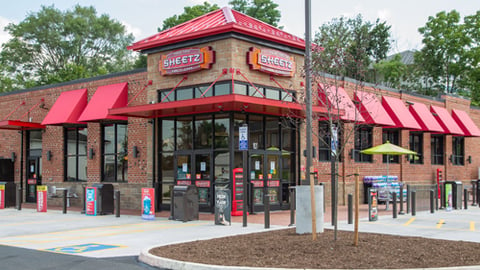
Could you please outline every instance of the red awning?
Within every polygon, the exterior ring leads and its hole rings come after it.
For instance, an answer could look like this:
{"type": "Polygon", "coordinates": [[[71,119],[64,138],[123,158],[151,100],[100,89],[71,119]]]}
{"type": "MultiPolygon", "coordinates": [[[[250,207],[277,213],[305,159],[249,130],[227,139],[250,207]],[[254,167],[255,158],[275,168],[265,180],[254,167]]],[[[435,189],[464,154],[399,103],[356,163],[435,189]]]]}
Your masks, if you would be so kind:
{"type": "Polygon", "coordinates": [[[82,124],[77,120],[86,107],[88,98],[87,89],[80,89],[77,90],[62,92],[42,122],[42,125],[59,125],[67,123],[72,124],[82,124]]]}
{"type": "Polygon", "coordinates": [[[402,100],[393,97],[383,96],[382,99],[382,104],[383,106],[394,122],[396,127],[400,128],[411,129],[421,129],[421,127],[406,107],[402,100]]]}
{"type": "Polygon", "coordinates": [[[444,130],[432,114],[428,109],[426,105],[422,103],[415,103],[411,105],[410,104],[409,109],[410,111],[416,120],[420,125],[423,131],[434,132],[441,132],[441,133],[445,132],[444,130]]]}
{"type": "MultiPolygon", "coordinates": [[[[305,117],[305,109],[300,104],[296,103],[248,96],[236,94],[230,94],[228,95],[216,96],[178,101],[141,105],[131,107],[115,108],[109,110],[110,115],[148,118],[167,117],[203,113],[219,112],[224,111],[233,111],[259,113],[273,115],[297,117],[305,117]]],[[[325,114],[327,112],[325,108],[320,106],[312,106],[313,113],[325,114]]]]}
{"type": "Polygon", "coordinates": [[[344,114],[339,117],[344,121],[359,122],[365,122],[365,121],[361,114],[357,110],[357,109],[343,87],[338,87],[331,85],[324,86],[326,85],[319,84],[319,88],[318,93],[320,100],[330,108],[340,109],[344,111],[344,114]]]}
{"type": "Polygon", "coordinates": [[[445,108],[440,107],[431,105],[430,109],[434,116],[447,134],[458,135],[465,135],[462,130],[457,124],[455,121],[445,108]]]}
{"type": "Polygon", "coordinates": [[[375,94],[361,91],[357,91],[353,94],[356,101],[357,110],[361,113],[367,124],[371,124],[383,126],[395,126],[394,122],[385,110],[375,94]]]}
{"type": "Polygon", "coordinates": [[[2,120],[4,121],[0,121],[0,129],[16,130],[33,129],[45,129],[45,125],[39,124],[41,123],[27,122],[16,120],[2,120]]]}
{"type": "Polygon", "coordinates": [[[452,116],[453,118],[463,131],[465,135],[465,136],[480,137],[480,130],[476,125],[474,122],[466,112],[461,110],[453,109],[452,112],[452,116]]]}
{"type": "Polygon", "coordinates": [[[127,105],[128,99],[128,83],[124,82],[125,83],[121,83],[103,86],[98,87],[96,91],[87,105],[85,109],[77,121],[83,122],[103,120],[109,119],[114,120],[127,120],[126,117],[115,116],[109,114],[109,109],[123,107],[127,105]]]}

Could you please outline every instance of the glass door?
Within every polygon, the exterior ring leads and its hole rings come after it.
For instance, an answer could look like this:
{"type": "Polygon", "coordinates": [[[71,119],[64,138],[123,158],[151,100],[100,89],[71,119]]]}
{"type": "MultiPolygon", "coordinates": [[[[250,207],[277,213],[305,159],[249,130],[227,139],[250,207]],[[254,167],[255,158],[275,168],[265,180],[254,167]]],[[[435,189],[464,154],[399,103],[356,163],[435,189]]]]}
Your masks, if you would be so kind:
{"type": "Polygon", "coordinates": [[[176,185],[192,185],[192,158],[191,154],[176,154],[175,157],[175,162],[174,166],[175,170],[175,179],[176,185]]]}
{"type": "Polygon", "coordinates": [[[253,207],[256,208],[259,206],[263,206],[264,189],[265,185],[264,168],[264,154],[257,152],[252,152],[249,159],[250,161],[249,167],[250,171],[248,176],[252,187],[252,199],[253,207]]]}
{"type": "Polygon", "coordinates": [[[26,202],[30,202],[35,203],[36,201],[36,189],[37,185],[41,185],[41,174],[40,176],[41,168],[41,159],[37,157],[38,158],[32,158],[28,159],[27,168],[27,173],[26,194],[26,202]]]}
{"type": "Polygon", "coordinates": [[[194,181],[195,185],[198,189],[199,197],[199,206],[200,210],[209,211],[213,209],[213,197],[212,172],[211,170],[212,166],[211,162],[212,162],[210,153],[196,153],[194,157],[195,166],[194,167],[194,171],[195,177],[194,181]]]}
{"type": "Polygon", "coordinates": [[[269,197],[269,201],[271,205],[278,205],[281,193],[280,188],[281,187],[280,182],[280,155],[268,153],[267,156],[267,171],[266,192],[269,197]]]}

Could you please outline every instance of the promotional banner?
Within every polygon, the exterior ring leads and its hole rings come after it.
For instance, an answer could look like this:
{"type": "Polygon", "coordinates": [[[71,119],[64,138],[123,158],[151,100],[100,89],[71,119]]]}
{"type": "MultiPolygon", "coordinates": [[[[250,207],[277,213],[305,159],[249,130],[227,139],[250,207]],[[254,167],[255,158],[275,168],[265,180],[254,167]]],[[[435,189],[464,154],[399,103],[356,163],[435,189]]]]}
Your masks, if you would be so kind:
{"type": "Polygon", "coordinates": [[[0,209],[4,209],[5,207],[5,184],[0,184],[0,209]]]}
{"type": "Polygon", "coordinates": [[[231,216],[230,191],[231,190],[227,189],[220,188],[216,190],[215,197],[215,225],[231,225],[231,216]]]}
{"type": "Polygon", "coordinates": [[[95,187],[86,187],[85,198],[85,211],[86,215],[95,216],[97,215],[97,188],[95,187]]]}
{"type": "Polygon", "coordinates": [[[43,185],[39,185],[38,187],[37,185],[37,212],[47,212],[47,186],[43,185]]]}
{"type": "Polygon", "coordinates": [[[142,188],[142,218],[146,220],[153,220],[155,217],[155,210],[154,206],[155,196],[155,192],[154,188],[142,188]]]}
{"type": "Polygon", "coordinates": [[[376,189],[369,188],[371,189],[368,190],[369,198],[368,196],[369,215],[369,221],[374,221],[378,220],[378,208],[377,210],[378,205],[377,201],[378,193],[376,189]]]}
{"type": "Polygon", "coordinates": [[[445,198],[446,210],[451,212],[453,204],[453,200],[452,195],[453,197],[452,190],[452,184],[448,183],[446,184],[445,185],[445,198]]]}

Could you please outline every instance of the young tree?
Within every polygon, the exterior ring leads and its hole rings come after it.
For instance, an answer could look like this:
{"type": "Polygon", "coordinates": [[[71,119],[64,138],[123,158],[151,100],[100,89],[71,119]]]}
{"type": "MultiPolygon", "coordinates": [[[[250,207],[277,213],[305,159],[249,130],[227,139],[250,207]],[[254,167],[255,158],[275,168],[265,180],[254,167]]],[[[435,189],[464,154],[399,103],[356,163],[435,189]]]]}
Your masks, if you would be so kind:
{"type": "Polygon", "coordinates": [[[219,6],[215,4],[211,5],[210,3],[205,1],[203,5],[199,5],[191,6],[184,7],[184,13],[178,15],[174,15],[164,20],[161,28],[157,28],[159,32],[180,24],[182,23],[203,15],[212,11],[219,9],[219,6]]]}
{"type": "Polygon", "coordinates": [[[17,24],[10,24],[5,28],[13,38],[3,45],[0,55],[0,63],[4,68],[4,72],[11,82],[6,84],[2,79],[2,91],[9,91],[18,88],[49,84],[104,74],[129,69],[131,61],[131,57],[126,48],[133,40],[133,35],[127,34],[124,26],[107,15],[97,16],[96,11],[93,7],[82,7],[77,5],[73,10],[62,12],[53,6],[47,7],[43,6],[39,12],[29,14],[23,21],[17,24]]]}

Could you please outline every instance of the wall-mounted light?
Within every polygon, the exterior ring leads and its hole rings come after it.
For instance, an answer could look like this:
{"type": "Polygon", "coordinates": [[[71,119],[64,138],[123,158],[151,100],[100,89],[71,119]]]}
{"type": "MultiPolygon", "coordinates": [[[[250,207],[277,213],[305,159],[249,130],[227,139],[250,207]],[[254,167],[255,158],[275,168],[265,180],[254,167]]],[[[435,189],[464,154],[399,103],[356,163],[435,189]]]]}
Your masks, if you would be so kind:
{"type": "Polygon", "coordinates": [[[95,154],[94,149],[92,148],[90,148],[88,154],[89,159],[93,159],[93,158],[95,154]]]}
{"type": "Polygon", "coordinates": [[[15,162],[16,158],[16,156],[15,152],[11,152],[11,161],[14,162],[15,162]]]}
{"type": "Polygon", "coordinates": [[[355,155],[355,149],[351,149],[349,153],[350,158],[353,159],[354,159],[355,155]]]}
{"type": "Polygon", "coordinates": [[[52,157],[52,153],[49,149],[46,153],[46,157],[48,161],[51,161],[52,157]]]}
{"type": "Polygon", "coordinates": [[[449,160],[452,164],[454,159],[453,155],[450,155],[449,160]]]}
{"type": "Polygon", "coordinates": [[[138,158],[139,154],[138,148],[137,146],[133,146],[133,147],[132,151],[133,155],[134,158],[138,158]]]}
{"type": "Polygon", "coordinates": [[[467,160],[469,163],[470,165],[472,162],[472,157],[470,156],[468,156],[467,160]]]}

